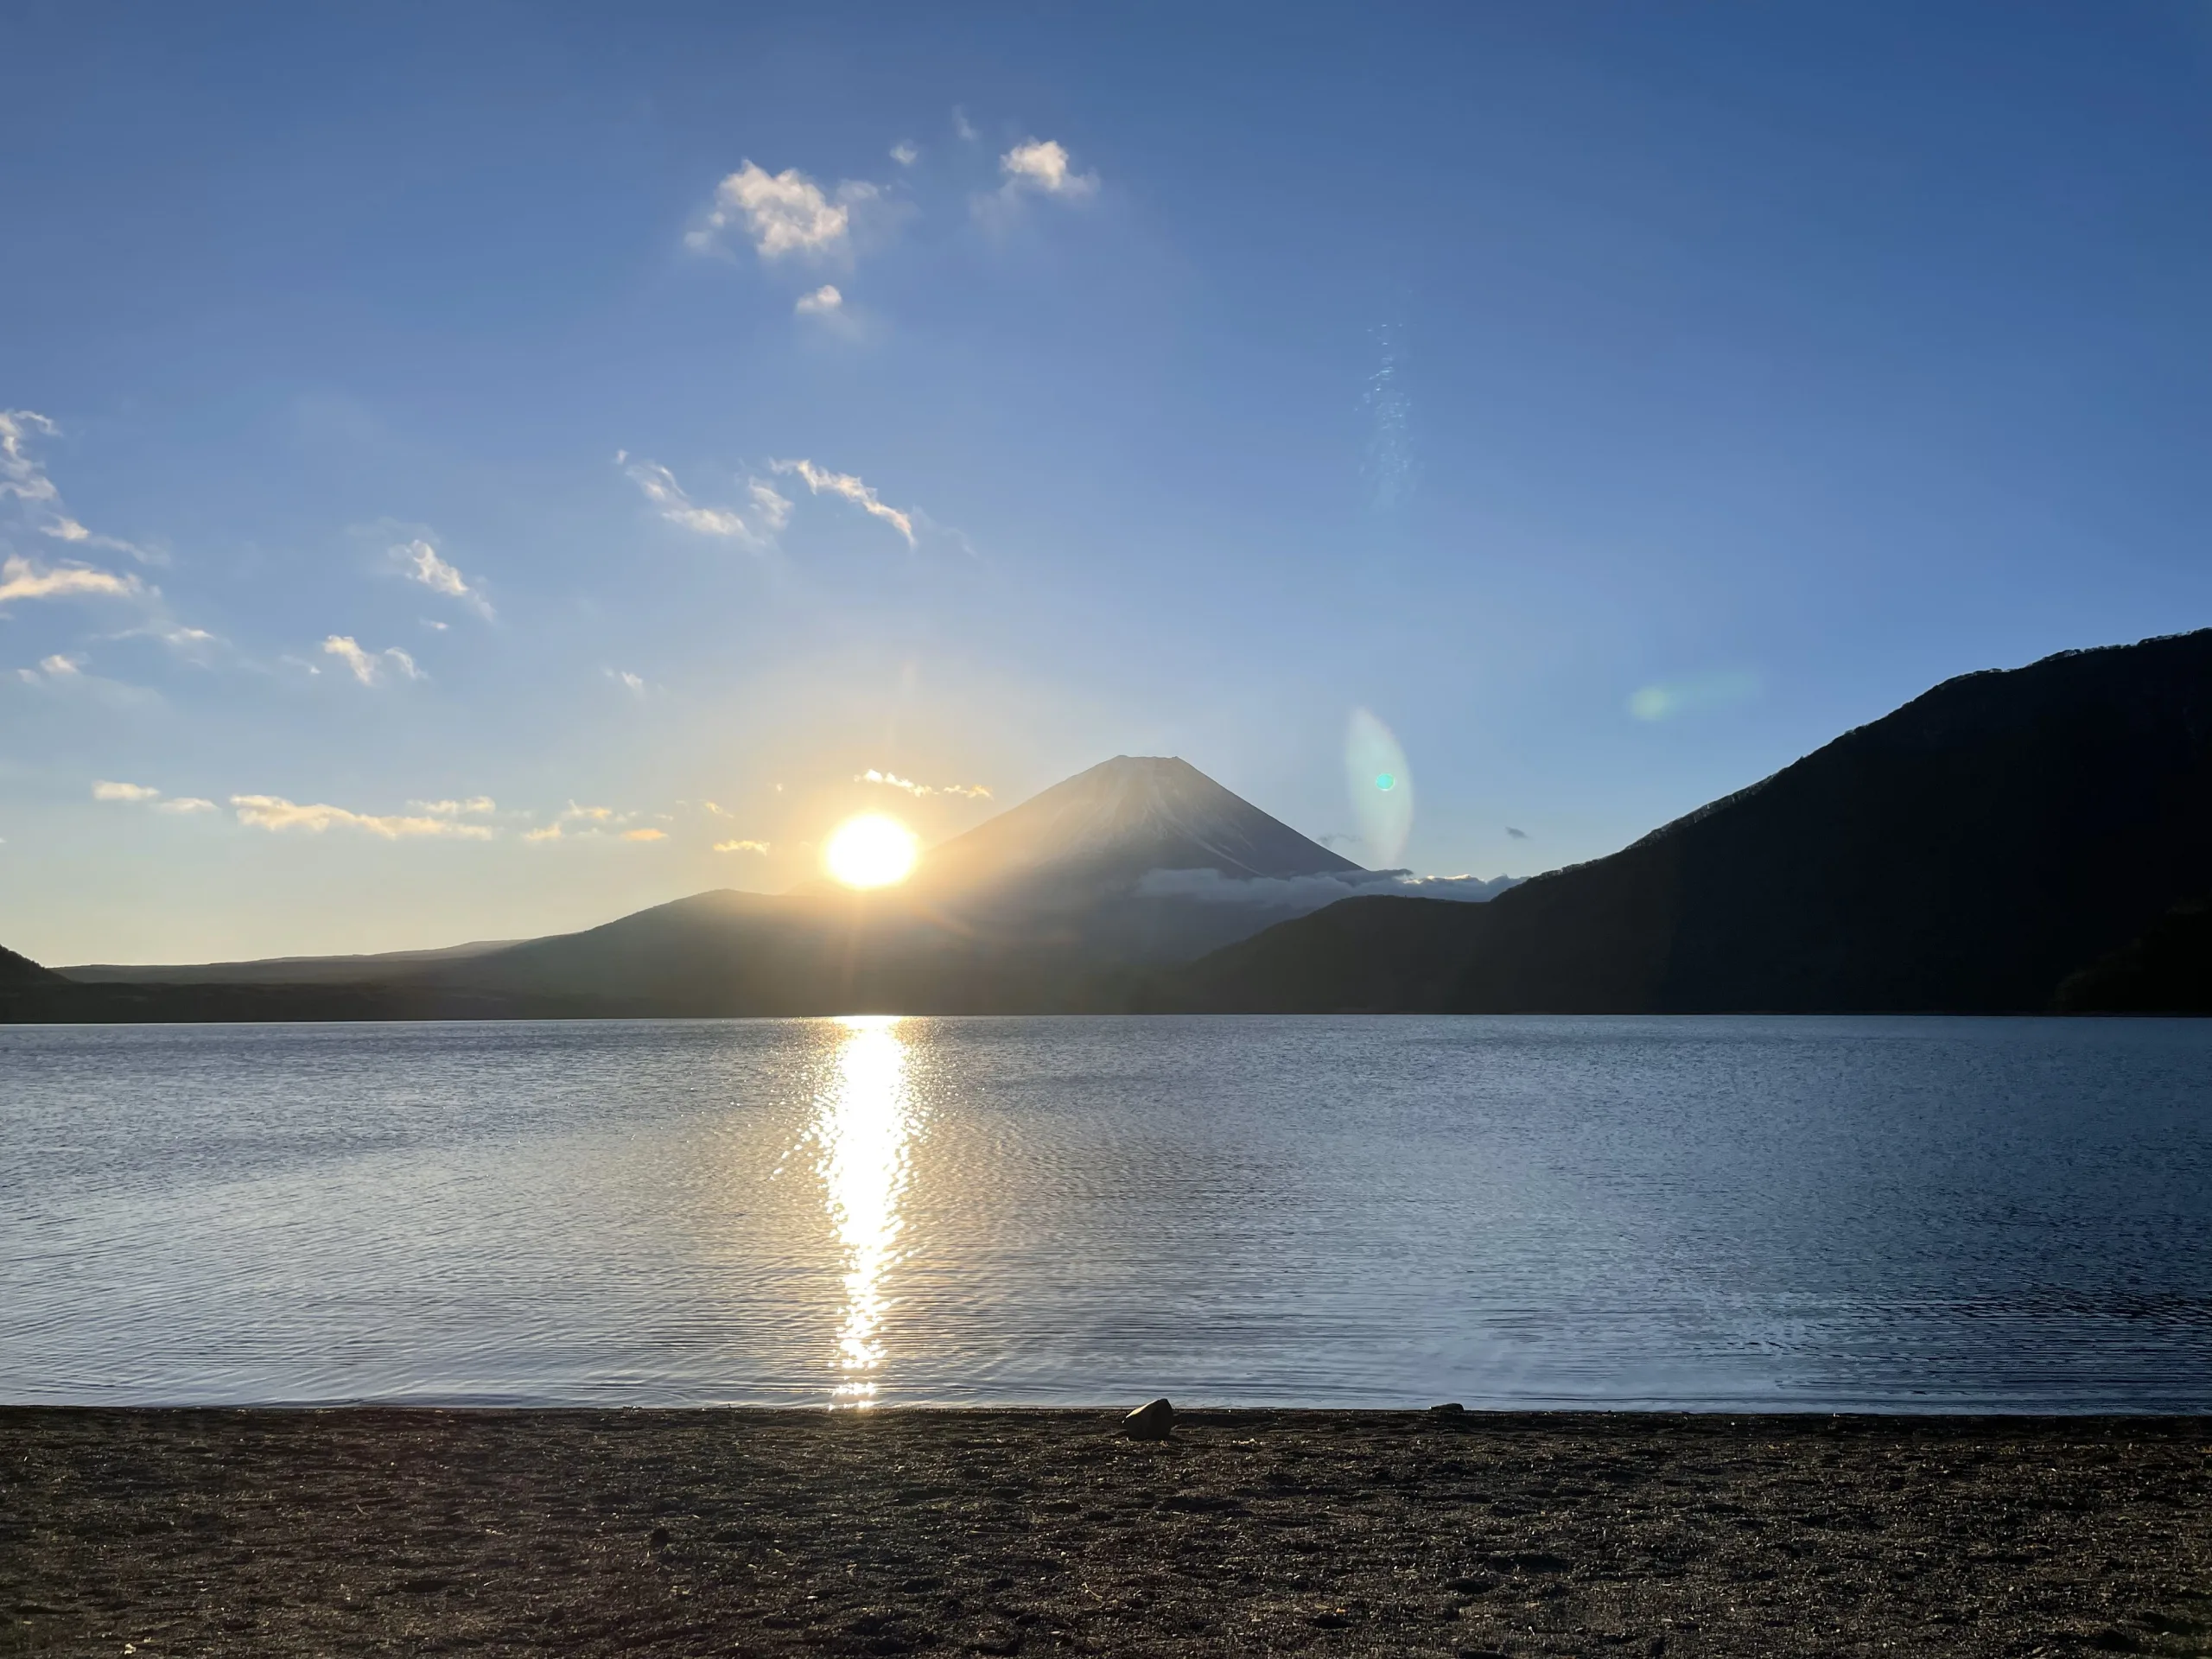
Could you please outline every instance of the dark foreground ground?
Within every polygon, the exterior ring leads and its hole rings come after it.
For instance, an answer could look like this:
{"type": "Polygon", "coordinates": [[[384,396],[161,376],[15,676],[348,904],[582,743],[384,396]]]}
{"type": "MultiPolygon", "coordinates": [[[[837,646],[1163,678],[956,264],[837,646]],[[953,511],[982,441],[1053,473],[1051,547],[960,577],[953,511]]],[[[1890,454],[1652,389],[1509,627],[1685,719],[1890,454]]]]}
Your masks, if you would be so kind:
{"type": "Polygon", "coordinates": [[[0,1409],[0,1652],[48,1654],[2212,1654],[2212,1419],[1947,1420],[1254,1412],[1189,1414],[1166,1446],[1123,1442],[1103,1415],[1079,1413],[109,1412],[0,1409]]]}

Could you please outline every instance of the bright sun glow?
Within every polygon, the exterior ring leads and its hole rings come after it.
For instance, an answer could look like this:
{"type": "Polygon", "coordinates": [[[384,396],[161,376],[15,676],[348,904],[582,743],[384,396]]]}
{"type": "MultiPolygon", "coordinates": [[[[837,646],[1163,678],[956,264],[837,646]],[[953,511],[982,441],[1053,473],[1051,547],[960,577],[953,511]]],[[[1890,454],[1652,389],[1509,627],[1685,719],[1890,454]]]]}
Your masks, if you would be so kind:
{"type": "Polygon", "coordinates": [[[881,814],[866,814],[849,819],[837,828],[828,842],[824,861],[829,873],[837,880],[853,888],[873,888],[894,884],[906,879],[915,865],[918,850],[918,838],[902,823],[881,814]]]}

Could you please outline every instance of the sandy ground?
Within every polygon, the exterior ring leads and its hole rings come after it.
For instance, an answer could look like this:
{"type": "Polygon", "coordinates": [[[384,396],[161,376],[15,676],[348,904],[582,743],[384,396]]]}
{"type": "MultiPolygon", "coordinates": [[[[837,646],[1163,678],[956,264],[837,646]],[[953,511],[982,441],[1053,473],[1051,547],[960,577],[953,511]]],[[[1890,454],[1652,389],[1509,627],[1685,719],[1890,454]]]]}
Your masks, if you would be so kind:
{"type": "Polygon", "coordinates": [[[1167,1445],[1122,1441],[1106,1414],[1069,1412],[113,1412],[0,1409],[0,1652],[50,1654],[2212,1654],[2212,1419],[1947,1420],[1269,1412],[1187,1414],[1167,1445]]]}

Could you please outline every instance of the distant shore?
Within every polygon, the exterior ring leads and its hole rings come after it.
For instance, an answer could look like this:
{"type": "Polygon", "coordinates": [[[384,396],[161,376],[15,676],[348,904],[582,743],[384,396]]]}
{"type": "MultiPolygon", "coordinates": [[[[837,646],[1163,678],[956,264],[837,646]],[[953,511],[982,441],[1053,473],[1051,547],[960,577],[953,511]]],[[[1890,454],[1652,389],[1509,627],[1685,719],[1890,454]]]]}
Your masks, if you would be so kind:
{"type": "Polygon", "coordinates": [[[1167,1445],[1126,1442],[1102,1411],[188,1411],[0,1408],[0,1653],[325,1655],[444,1649],[575,1654],[1219,1653],[1638,1655],[2203,1653],[2212,1649],[2212,1418],[1950,1418],[1276,1411],[1187,1412],[1167,1445]]]}

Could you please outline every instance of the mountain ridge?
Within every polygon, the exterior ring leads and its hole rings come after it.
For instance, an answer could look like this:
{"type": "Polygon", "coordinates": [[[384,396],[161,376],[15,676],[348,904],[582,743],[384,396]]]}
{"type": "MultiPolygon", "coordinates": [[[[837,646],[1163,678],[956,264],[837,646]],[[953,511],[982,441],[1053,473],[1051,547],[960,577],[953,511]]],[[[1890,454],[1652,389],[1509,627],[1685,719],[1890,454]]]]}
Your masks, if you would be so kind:
{"type": "Polygon", "coordinates": [[[932,850],[909,889],[697,893],[581,931],[480,951],[461,947],[353,991],[361,1012],[346,1014],[346,985],[67,985],[29,963],[0,997],[10,1018],[467,1017],[531,1014],[1117,1012],[2014,1012],[2187,1006],[2212,985],[2212,628],[1956,676],[1756,782],[1670,821],[1608,856],[1547,873],[1478,905],[1386,894],[1346,897],[1269,927],[1265,910],[1192,895],[1334,892],[1375,878],[1173,758],[1116,756],[932,850]],[[1186,882],[1149,880],[1179,860],[1186,882]],[[1208,926],[1234,935],[1200,955],[1208,926]]]}
{"type": "Polygon", "coordinates": [[[2051,1007],[2065,978],[2212,887],[2212,630],[2050,656],[2024,667],[1957,676],[1752,785],[1664,824],[1613,855],[1541,875],[1478,908],[1425,916],[1389,906],[1433,902],[1359,898],[1274,928],[1205,958],[1177,980],[1177,994],[1192,1007],[1308,1011],[1381,1007],[1462,1012],[2035,1011],[2051,1007]],[[1391,957],[1403,950],[1429,964],[1415,982],[1391,957]]]}

